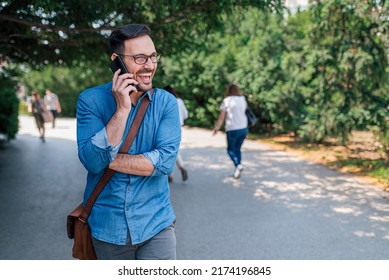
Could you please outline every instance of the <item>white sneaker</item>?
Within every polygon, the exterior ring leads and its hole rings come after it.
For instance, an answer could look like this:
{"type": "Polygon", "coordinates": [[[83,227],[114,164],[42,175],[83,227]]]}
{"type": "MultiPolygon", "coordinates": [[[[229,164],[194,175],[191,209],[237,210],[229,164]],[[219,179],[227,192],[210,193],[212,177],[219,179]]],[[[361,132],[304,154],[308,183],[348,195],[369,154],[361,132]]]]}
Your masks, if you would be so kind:
{"type": "Polygon", "coordinates": [[[243,167],[240,163],[235,169],[233,176],[235,179],[239,179],[243,170],[243,167]]]}

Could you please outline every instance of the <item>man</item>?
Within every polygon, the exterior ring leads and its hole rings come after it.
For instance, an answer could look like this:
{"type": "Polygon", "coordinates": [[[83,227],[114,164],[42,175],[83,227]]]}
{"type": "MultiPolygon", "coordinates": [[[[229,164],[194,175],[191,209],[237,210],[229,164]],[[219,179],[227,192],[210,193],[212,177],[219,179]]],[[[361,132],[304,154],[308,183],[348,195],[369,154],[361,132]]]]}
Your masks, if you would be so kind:
{"type": "Polygon", "coordinates": [[[61,112],[61,106],[59,102],[58,96],[49,89],[46,89],[44,98],[44,102],[46,106],[46,109],[51,111],[53,115],[52,128],[55,128],[55,120],[57,116],[57,114],[61,112]]]}
{"type": "Polygon", "coordinates": [[[150,30],[146,25],[130,24],[121,27],[112,32],[109,40],[112,53],[111,61],[117,56],[121,56],[129,73],[122,74],[119,69],[114,73],[112,82],[89,89],[80,94],[77,105],[77,138],[79,159],[88,171],[87,182],[84,197],[84,204],[107,167],[116,171],[95,202],[88,220],[96,253],[98,259],[176,259],[176,242],[174,230],[175,217],[171,203],[167,177],[173,170],[177,155],[181,138],[180,123],[177,102],[171,94],[157,87],[151,95],[152,81],[157,68],[159,58],[150,35],[150,30]],[[118,154],[143,98],[150,98],[150,103],[145,116],[128,154],[118,154]]]}

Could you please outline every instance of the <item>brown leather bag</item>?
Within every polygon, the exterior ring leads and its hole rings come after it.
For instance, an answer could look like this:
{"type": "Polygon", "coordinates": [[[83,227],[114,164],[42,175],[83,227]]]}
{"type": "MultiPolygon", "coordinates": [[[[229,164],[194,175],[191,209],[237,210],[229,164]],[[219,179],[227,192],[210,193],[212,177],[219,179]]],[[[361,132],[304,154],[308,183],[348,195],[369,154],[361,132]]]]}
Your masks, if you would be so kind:
{"type": "MultiPolygon", "coordinates": [[[[82,260],[95,260],[97,259],[95,251],[93,246],[90,228],[87,221],[91,210],[97,198],[103,189],[115,172],[114,170],[108,169],[101,178],[92,192],[84,207],[82,203],[73,210],[67,217],[67,234],[70,239],[74,239],[73,252],[73,257],[82,260]]],[[[133,123],[123,145],[119,151],[119,153],[127,153],[143,120],[145,113],[150,102],[146,95],[142,101],[133,123]]],[[[153,94],[153,89],[151,89],[149,93],[153,94]]]]}
{"type": "Polygon", "coordinates": [[[95,260],[97,259],[96,255],[91,238],[91,234],[89,226],[87,222],[82,222],[79,218],[83,209],[83,205],[82,203],[68,215],[67,220],[67,230],[69,239],[74,239],[73,253],[73,257],[83,260],[95,260]]]}

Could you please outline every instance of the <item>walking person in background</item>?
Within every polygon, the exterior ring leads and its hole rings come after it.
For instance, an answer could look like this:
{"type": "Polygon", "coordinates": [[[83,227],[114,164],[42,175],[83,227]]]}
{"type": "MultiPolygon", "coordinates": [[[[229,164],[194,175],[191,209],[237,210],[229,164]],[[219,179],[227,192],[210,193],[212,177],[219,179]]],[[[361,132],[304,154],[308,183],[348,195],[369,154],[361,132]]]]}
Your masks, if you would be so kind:
{"type": "MultiPolygon", "coordinates": [[[[168,85],[164,89],[172,94],[176,97],[179,110],[179,114],[181,127],[181,134],[182,132],[182,127],[184,126],[184,122],[188,117],[188,111],[183,101],[178,94],[175,89],[168,85]]],[[[180,152],[178,152],[176,163],[181,172],[183,182],[184,180],[185,182],[188,178],[188,173],[186,169],[185,170],[184,162],[182,156],[180,152]]],[[[173,182],[173,175],[171,174],[168,176],[169,182],[173,182]]]]}
{"type": "Polygon", "coordinates": [[[147,26],[139,24],[129,24],[118,28],[111,33],[109,41],[111,52],[111,61],[119,57],[126,66],[128,73],[122,73],[120,69],[115,71],[111,82],[85,90],[79,96],[77,104],[77,135],[78,157],[88,172],[84,198],[85,204],[97,183],[107,169],[116,171],[99,195],[92,208],[88,221],[97,258],[104,260],[143,260],[176,259],[175,215],[170,199],[170,190],[167,175],[173,171],[181,139],[180,121],[176,99],[165,90],[153,87],[153,78],[157,69],[159,57],[147,26]],[[150,100],[146,113],[128,153],[119,153],[142,102],[146,98],[150,100]]]}
{"type": "Polygon", "coordinates": [[[41,141],[44,143],[45,141],[45,131],[44,120],[42,114],[42,113],[45,109],[43,100],[40,98],[40,94],[36,91],[32,91],[32,99],[30,103],[28,105],[28,111],[33,114],[33,115],[35,119],[36,123],[40,136],[41,141]]]}
{"type": "Polygon", "coordinates": [[[44,98],[44,102],[46,106],[46,109],[51,111],[53,115],[52,128],[56,127],[55,126],[55,122],[57,115],[57,114],[61,112],[61,107],[58,96],[49,89],[46,89],[44,98]]]}
{"type": "Polygon", "coordinates": [[[241,163],[242,157],[241,148],[248,133],[248,121],[245,112],[247,107],[247,103],[245,98],[241,92],[238,86],[234,84],[230,84],[227,88],[225,96],[220,107],[221,111],[216,124],[213,130],[213,136],[218,132],[225,121],[225,129],[227,137],[227,151],[229,156],[233,162],[234,168],[233,176],[235,179],[239,179],[243,170],[243,167],[241,163]]]}

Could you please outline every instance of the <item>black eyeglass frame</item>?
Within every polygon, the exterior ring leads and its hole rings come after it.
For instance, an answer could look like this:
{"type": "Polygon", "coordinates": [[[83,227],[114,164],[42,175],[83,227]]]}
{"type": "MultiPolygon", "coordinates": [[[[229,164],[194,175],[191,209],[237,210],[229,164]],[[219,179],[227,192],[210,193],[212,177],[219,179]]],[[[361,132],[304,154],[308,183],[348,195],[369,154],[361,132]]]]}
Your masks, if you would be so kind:
{"type": "Polygon", "coordinates": [[[125,57],[131,57],[133,58],[135,63],[139,65],[143,65],[147,63],[150,58],[150,61],[155,64],[159,62],[160,62],[161,56],[161,55],[155,52],[148,56],[149,55],[142,54],[128,55],[124,54],[120,54],[116,53],[118,56],[125,57]],[[142,63],[137,62],[137,59],[144,59],[146,60],[142,63]],[[154,61],[153,62],[153,57],[156,60],[154,61]]]}

